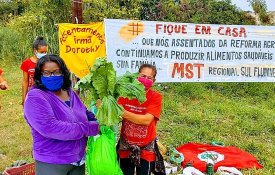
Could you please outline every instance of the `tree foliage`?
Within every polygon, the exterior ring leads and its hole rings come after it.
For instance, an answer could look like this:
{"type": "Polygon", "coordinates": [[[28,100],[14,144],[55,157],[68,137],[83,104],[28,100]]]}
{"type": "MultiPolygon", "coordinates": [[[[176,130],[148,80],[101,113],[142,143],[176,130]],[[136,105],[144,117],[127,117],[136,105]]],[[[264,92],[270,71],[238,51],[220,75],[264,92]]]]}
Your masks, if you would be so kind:
{"type": "Polygon", "coordinates": [[[158,21],[186,22],[193,23],[203,23],[226,24],[255,24],[255,20],[250,16],[236,7],[237,6],[232,5],[230,0],[223,0],[219,1],[215,0],[203,0],[199,1],[195,0],[135,0],[132,1],[128,0],[86,0],[84,4],[84,16],[85,22],[90,22],[101,21],[105,18],[137,19],[145,20],[158,21]]]}
{"type": "Polygon", "coordinates": [[[270,22],[270,17],[267,12],[267,8],[266,1],[264,0],[248,0],[248,1],[252,7],[255,13],[258,15],[261,22],[261,23],[265,24],[269,24],[270,22]]]}
{"type": "Polygon", "coordinates": [[[3,22],[8,20],[10,15],[17,15],[19,10],[19,5],[18,3],[10,2],[0,2],[0,22],[2,22],[3,24],[3,22]]]}
{"type": "MultiPolygon", "coordinates": [[[[16,43],[20,46],[17,47],[19,51],[13,54],[13,58],[21,59],[27,56],[32,55],[32,45],[37,36],[41,36],[45,37],[49,44],[49,52],[54,53],[58,53],[58,36],[57,28],[56,24],[63,22],[71,22],[71,2],[68,0],[43,0],[39,1],[35,0],[21,0],[8,3],[4,3],[0,4],[5,6],[6,11],[2,10],[0,13],[8,14],[8,18],[6,18],[4,22],[3,20],[1,25],[6,27],[6,32],[7,30],[11,33],[14,33],[14,37],[9,39],[12,39],[11,43],[16,43]],[[7,8],[9,6],[14,7],[11,9],[17,11],[22,11],[22,14],[10,13],[12,11],[7,8]],[[18,55],[19,52],[22,55],[18,55]]],[[[0,40],[0,44],[5,48],[4,50],[9,50],[10,45],[3,44],[0,40]]],[[[4,51],[0,51],[0,55],[5,55],[4,51]]],[[[0,34],[5,30],[0,30],[0,34]]]]}
{"type": "Polygon", "coordinates": [[[230,0],[224,0],[220,1],[214,0],[203,0],[199,1],[195,0],[177,0],[179,1],[171,0],[162,0],[158,1],[153,0],[149,1],[145,1],[142,5],[144,10],[141,13],[141,19],[149,20],[172,21],[178,22],[201,23],[224,24],[255,24],[255,20],[248,15],[244,12],[238,9],[236,6],[232,5],[230,0]]]}
{"type": "Polygon", "coordinates": [[[101,21],[105,18],[113,18],[132,19],[139,19],[139,15],[141,10],[141,6],[139,5],[145,0],[84,0],[84,11],[84,21],[88,23],[88,22],[92,22],[101,21]]]}

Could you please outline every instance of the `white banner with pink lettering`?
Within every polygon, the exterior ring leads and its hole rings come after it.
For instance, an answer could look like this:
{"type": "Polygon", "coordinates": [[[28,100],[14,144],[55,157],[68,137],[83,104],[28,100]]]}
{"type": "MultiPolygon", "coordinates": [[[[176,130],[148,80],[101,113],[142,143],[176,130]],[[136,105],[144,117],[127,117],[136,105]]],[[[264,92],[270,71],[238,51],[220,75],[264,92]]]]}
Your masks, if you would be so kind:
{"type": "Polygon", "coordinates": [[[275,27],[269,26],[226,25],[201,24],[179,23],[151,21],[119,20],[120,19],[104,19],[106,41],[107,59],[113,63],[118,75],[125,73],[126,71],[137,72],[141,64],[147,63],[155,65],[158,71],[157,78],[157,82],[275,82],[275,27]]]}

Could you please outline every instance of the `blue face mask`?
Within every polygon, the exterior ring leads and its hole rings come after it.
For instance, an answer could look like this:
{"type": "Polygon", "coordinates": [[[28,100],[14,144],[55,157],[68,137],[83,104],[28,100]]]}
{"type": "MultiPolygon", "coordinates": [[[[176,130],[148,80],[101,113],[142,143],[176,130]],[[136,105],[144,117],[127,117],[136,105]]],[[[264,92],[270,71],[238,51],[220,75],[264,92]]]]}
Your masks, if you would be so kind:
{"type": "Polygon", "coordinates": [[[39,59],[46,55],[46,53],[42,53],[36,52],[36,54],[35,54],[38,59],[39,59]]]}
{"type": "Polygon", "coordinates": [[[51,91],[56,91],[60,90],[64,83],[64,76],[48,76],[50,77],[41,76],[41,81],[42,83],[46,88],[47,89],[51,91]]]}

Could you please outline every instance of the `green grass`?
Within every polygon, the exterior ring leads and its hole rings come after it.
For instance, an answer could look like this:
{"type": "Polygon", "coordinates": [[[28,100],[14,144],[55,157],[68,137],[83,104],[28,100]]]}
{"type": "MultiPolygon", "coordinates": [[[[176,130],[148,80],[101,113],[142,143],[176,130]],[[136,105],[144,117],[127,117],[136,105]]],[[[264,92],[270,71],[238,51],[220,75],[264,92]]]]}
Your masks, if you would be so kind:
{"type": "Polygon", "coordinates": [[[32,142],[30,130],[24,119],[23,114],[23,108],[21,104],[21,91],[22,73],[20,70],[20,63],[11,62],[0,60],[0,67],[3,69],[5,78],[8,82],[10,89],[5,91],[0,91],[0,102],[2,107],[1,109],[0,116],[1,120],[0,125],[0,152],[5,155],[0,160],[0,172],[7,166],[11,164],[15,161],[20,159],[29,160],[31,161],[32,157],[32,150],[31,152],[32,142]]]}
{"type": "MultiPolygon", "coordinates": [[[[274,111],[275,101],[275,83],[177,83],[179,84],[167,83],[168,89],[162,92],[164,96],[162,117],[158,125],[158,133],[160,141],[167,146],[179,146],[185,143],[190,142],[210,143],[212,141],[222,141],[228,146],[235,146],[244,150],[254,155],[264,167],[262,170],[241,170],[245,175],[249,174],[254,175],[270,175],[275,174],[275,115],[274,111]]],[[[22,74],[19,68],[20,63],[9,62],[1,60],[0,67],[4,69],[5,76],[11,88],[7,91],[0,91],[2,108],[0,115],[1,120],[0,125],[0,150],[5,156],[0,159],[0,171],[12,163],[16,160],[23,159],[31,160],[31,149],[32,141],[29,127],[24,120],[21,103],[21,80],[22,74]]]]}
{"type": "Polygon", "coordinates": [[[241,170],[245,174],[254,174],[270,175],[275,174],[275,132],[274,107],[275,103],[274,96],[274,89],[275,85],[271,83],[213,83],[216,87],[215,91],[209,88],[210,83],[188,83],[175,84],[169,83],[170,90],[164,91],[164,108],[161,120],[158,129],[161,140],[164,144],[178,146],[187,142],[192,142],[209,143],[212,141],[219,141],[223,142],[228,146],[235,146],[244,150],[254,155],[264,167],[262,170],[241,170]],[[250,92],[244,92],[248,90],[250,92]]]}

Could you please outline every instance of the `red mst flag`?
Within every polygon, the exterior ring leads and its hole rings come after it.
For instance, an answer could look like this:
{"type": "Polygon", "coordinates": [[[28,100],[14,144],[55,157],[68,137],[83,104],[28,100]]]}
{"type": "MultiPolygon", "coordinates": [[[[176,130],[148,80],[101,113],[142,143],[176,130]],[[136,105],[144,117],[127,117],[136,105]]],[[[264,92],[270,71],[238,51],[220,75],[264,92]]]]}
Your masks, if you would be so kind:
{"type": "Polygon", "coordinates": [[[250,154],[235,147],[231,146],[225,146],[227,147],[219,146],[215,146],[206,144],[192,143],[188,143],[176,148],[179,152],[183,153],[184,157],[184,162],[183,160],[182,165],[184,168],[189,161],[192,165],[192,166],[201,171],[204,172],[206,171],[206,164],[209,163],[214,162],[214,170],[216,171],[219,166],[221,166],[234,167],[238,169],[249,168],[255,168],[259,169],[263,166],[259,164],[255,157],[250,154]]]}

